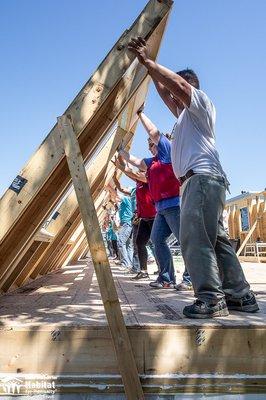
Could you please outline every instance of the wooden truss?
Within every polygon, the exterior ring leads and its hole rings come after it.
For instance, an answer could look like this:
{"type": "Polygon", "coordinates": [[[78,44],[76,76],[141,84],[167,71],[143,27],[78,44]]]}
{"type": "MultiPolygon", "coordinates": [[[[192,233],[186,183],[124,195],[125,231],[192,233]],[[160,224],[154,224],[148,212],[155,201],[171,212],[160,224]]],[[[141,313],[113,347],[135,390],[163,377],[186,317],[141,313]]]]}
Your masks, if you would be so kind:
{"type": "MultiPolygon", "coordinates": [[[[81,221],[79,210],[74,192],[70,193],[71,181],[66,159],[56,124],[35,153],[19,174],[26,183],[18,193],[9,188],[0,201],[0,213],[1,217],[0,234],[0,290],[4,291],[20,286],[29,280],[59,267],[68,256],[74,246],[69,241],[81,221]],[[41,228],[56,208],[58,217],[47,228],[48,234],[41,233],[41,228]]],[[[154,59],[157,55],[172,3],[172,0],[150,0],[140,15],[133,24],[121,37],[64,113],[71,116],[84,161],[87,167],[87,173],[94,200],[99,214],[104,199],[103,188],[113,175],[113,165],[109,162],[122,138],[125,142],[129,142],[136,129],[136,111],[145,99],[149,80],[146,69],[140,65],[127,49],[127,44],[131,37],[139,35],[147,39],[151,55],[154,59]]]]}

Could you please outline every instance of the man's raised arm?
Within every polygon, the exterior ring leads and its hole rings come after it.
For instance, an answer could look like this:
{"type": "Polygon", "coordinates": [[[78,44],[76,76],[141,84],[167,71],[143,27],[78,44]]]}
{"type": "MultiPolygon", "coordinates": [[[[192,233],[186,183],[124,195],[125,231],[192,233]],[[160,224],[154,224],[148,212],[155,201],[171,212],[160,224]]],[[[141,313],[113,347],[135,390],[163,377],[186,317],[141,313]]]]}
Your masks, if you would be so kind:
{"type": "Polygon", "coordinates": [[[134,53],[137,57],[140,63],[144,65],[147,68],[150,75],[154,81],[157,81],[163,85],[173,96],[175,98],[180,101],[185,105],[189,107],[191,100],[191,85],[184,79],[180,76],[174,72],[163,66],[155,62],[149,58],[148,52],[145,40],[140,37],[136,38],[132,38],[127,48],[134,53]]]}
{"type": "Polygon", "coordinates": [[[158,93],[166,105],[176,118],[178,118],[180,114],[180,110],[183,108],[183,104],[178,100],[174,98],[170,91],[162,84],[154,79],[153,80],[153,81],[158,93]]]}
{"type": "Polygon", "coordinates": [[[149,136],[153,143],[158,144],[160,137],[160,133],[158,129],[154,123],[143,113],[142,108],[137,112],[137,113],[142,124],[149,136]]]}
{"type": "Polygon", "coordinates": [[[123,159],[129,163],[142,170],[142,171],[146,171],[147,169],[146,163],[145,163],[143,159],[140,159],[132,155],[125,150],[124,149],[120,149],[119,151],[119,155],[122,156],[123,159]]]}

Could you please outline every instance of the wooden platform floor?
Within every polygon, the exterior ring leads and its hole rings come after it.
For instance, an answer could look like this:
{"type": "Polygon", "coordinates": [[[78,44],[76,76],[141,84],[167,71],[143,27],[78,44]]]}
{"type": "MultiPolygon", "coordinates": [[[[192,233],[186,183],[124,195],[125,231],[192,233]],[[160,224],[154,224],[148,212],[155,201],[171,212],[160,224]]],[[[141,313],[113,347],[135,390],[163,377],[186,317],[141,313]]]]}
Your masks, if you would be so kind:
{"type": "MultiPolygon", "coordinates": [[[[96,278],[91,262],[82,260],[75,265],[69,265],[58,271],[42,277],[21,288],[0,297],[0,328],[5,329],[15,328],[26,329],[36,326],[50,329],[53,325],[68,326],[101,326],[107,324],[96,278]]],[[[252,327],[266,327],[266,268],[265,264],[242,263],[246,276],[256,294],[260,309],[259,313],[251,314],[232,312],[229,317],[206,320],[191,320],[184,317],[182,313],[183,307],[193,301],[193,294],[189,292],[179,293],[175,290],[150,289],[148,281],[131,281],[130,276],[119,270],[118,266],[112,263],[112,269],[123,313],[127,326],[160,326],[164,325],[175,326],[220,326],[235,327],[239,326],[252,327]]],[[[182,258],[175,258],[175,265],[177,272],[177,281],[181,279],[181,274],[183,270],[182,258]]],[[[156,275],[152,275],[155,269],[155,265],[149,265],[150,279],[156,279],[156,275]]]]}
{"type": "MultiPolygon", "coordinates": [[[[145,393],[175,394],[180,393],[266,393],[266,271],[265,264],[243,264],[247,278],[256,294],[261,310],[254,314],[232,312],[229,317],[210,320],[191,320],[183,317],[182,308],[193,301],[193,294],[189,292],[178,293],[174,290],[162,290],[150,289],[148,281],[138,282],[133,281],[113,264],[112,269],[140,378],[145,393]]],[[[70,265],[50,275],[42,277],[15,291],[0,297],[0,379],[20,379],[20,382],[27,382],[34,374],[34,379],[55,381],[56,393],[123,393],[123,387],[93,268],[91,262],[80,261],[75,265],[70,265]]],[[[176,259],[177,277],[180,281],[183,268],[182,259],[176,259]]],[[[156,266],[149,266],[151,277],[156,278],[152,273],[156,266]]]]}

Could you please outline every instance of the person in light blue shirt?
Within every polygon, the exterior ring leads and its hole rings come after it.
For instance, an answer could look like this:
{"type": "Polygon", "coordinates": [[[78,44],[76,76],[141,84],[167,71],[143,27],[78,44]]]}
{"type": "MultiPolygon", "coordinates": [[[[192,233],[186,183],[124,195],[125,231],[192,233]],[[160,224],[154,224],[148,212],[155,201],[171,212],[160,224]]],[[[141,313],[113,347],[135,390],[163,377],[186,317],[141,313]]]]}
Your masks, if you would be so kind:
{"type": "Polygon", "coordinates": [[[132,204],[130,196],[126,195],[120,195],[119,213],[120,223],[121,225],[126,224],[127,224],[131,225],[131,221],[133,216],[132,208],[132,204]]]}
{"type": "MultiPolygon", "coordinates": [[[[140,269],[138,254],[136,243],[136,237],[138,228],[138,224],[133,223],[136,209],[136,188],[130,187],[122,187],[119,181],[115,172],[113,179],[117,189],[125,195],[123,200],[122,200],[119,208],[119,212],[123,214],[122,220],[124,225],[120,231],[118,243],[119,250],[125,255],[127,252],[128,258],[131,262],[130,268],[128,272],[133,273],[138,273],[140,269]],[[128,229],[129,221],[128,221],[130,215],[131,217],[130,222],[131,230],[129,238],[127,240],[127,231],[129,234],[129,227],[128,229]],[[124,251],[126,247],[127,251],[124,251]],[[121,250],[122,246],[124,248],[121,250]]],[[[121,222],[121,216],[120,219],[121,222]]]]}
{"type": "Polygon", "coordinates": [[[112,218],[111,216],[111,220],[110,220],[106,235],[107,235],[107,241],[108,239],[111,243],[113,252],[112,256],[114,256],[117,260],[119,257],[117,242],[117,236],[113,228],[113,223],[112,218]]]}
{"type": "Polygon", "coordinates": [[[132,236],[131,238],[132,232],[132,223],[131,221],[133,217],[132,204],[130,196],[124,195],[119,195],[118,209],[120,221],[120,227],[118,231],[118,248],[120,252],[121,258],[121,265],[128,270],[132,269],[133,261],[133,249],[132,236]]]}

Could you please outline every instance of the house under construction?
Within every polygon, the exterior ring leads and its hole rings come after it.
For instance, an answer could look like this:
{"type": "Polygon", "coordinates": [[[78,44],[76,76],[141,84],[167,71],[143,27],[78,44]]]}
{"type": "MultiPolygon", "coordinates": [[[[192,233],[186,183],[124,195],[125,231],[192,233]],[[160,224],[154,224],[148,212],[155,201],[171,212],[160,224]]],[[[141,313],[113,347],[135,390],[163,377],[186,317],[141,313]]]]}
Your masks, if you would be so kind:
{"type": "MultiPolygon", "coordinates": [[[[256,292],[261,311],[250,316],[232,312],[229,317],[203,321],[185,319],[182,314],[183,307],[194,299],[191,294],[147,290],[147,283],[133,282],[108,261],[100,229],[109,199],[105,187],[112,179],[114,172],[113,158],[121,141],[130,149],[138,121],[136,112],[144,102],[150,80],[146,70],[126,48],[131,37],[141,36],[147,40],[152,58],[156,59],[172,5],[172,0],[150,0],[142,12],[129,29],[125,31],[84,86],[4,194],[0,201],[0,336],[0,394],[77,393],[111,394],[125,393],[129,400],[143,399],[146,393],[266,393],[266,328],[265,309],[266,270],[263,264],[247,269],[248,278],[256,292]]],[[[231,238],[240,237],[242,245],[248,235],[237,231],[235,223],[239,209],[228,203],[231,238]]],[[[249,206],[265,217],[265,192],[264,200],[251,198],[249,206]]],[[[266,242],[264,226],[259,218],[253,231],[266,242]]]]}

